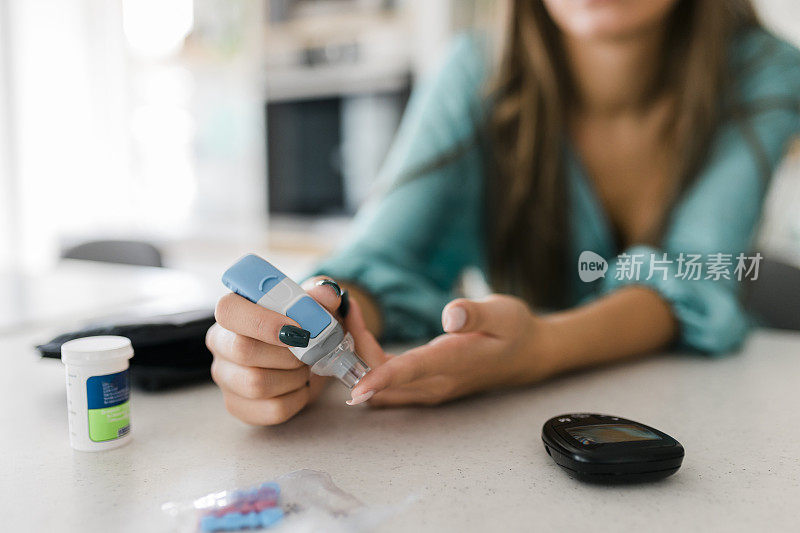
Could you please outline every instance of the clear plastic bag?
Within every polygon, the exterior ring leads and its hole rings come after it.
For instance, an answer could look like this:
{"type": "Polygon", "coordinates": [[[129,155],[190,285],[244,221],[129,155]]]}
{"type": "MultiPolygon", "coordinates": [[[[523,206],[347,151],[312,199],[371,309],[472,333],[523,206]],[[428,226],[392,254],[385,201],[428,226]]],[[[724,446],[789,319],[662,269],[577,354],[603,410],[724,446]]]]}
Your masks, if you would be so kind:
{"type": "Polygon", "coordinates": [[[371,531],[383,521],[399,512],[407,503],[388,506],[365,506],[358,499],[337,487],[327,473],[304,469],[285,474],[270,482],[244,489],[225,490],[205,495],[192,501],[169,502],[162,505],[162,510],[173,518],[175,530],[182,533],[212,531],[266,531],[278,533],[321,532],[339,533],[371,531]]]}

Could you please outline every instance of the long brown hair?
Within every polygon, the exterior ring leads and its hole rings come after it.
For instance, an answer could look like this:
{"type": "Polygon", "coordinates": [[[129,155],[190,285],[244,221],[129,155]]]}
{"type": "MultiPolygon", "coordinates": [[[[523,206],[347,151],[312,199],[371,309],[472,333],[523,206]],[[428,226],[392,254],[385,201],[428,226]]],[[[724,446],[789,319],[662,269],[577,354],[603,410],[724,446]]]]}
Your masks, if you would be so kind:
{"type": "MultiPolygon", "coordinates": [[[[490,226],[488,244],[490,277],[495,290],[515,293],[538,306],[559,307],[566,303],[565,278],[569,239],[566,186],[564,176],[564,142],[567,137],[567,110],[574,94],[557,28],[541,0],[511,0],[506,37],[491,94],[491,110],[487,125],[490,165],[487,193],[490,226]]],[[[675,106],[663,134],[677,164],[674,172],[675,200],[701,165],[720,119],[723,90],[726,82],[730,37],[743,27],[758,24],[750,0],[679,0],[670,16],[667,42],[661,62],[660,94],[669,94],[675,106]]]]}

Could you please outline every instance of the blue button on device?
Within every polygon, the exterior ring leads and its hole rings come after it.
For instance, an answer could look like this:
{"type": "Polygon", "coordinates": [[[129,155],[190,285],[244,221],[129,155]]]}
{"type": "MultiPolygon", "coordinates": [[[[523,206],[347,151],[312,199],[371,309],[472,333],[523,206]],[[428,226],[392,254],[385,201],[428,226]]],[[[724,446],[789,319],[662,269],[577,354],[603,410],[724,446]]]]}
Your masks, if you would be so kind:
{"type": "Polygon", "coordinates": [[[318,303],[308,296],[304,296],[294,304],[287,310],[286,315],[299,323],[302,328],[308,330],[311,338],[315,338],[331,323],[331,317],[318,303]]]}
{"type": "Polygon", "coordinates": [[[222,280],[226,287],[251,301],[256,303],[286,276],[279,270],[263,259],[253,254],[249,254],[241,259],[227,270],[223,275],[222,280]]]}

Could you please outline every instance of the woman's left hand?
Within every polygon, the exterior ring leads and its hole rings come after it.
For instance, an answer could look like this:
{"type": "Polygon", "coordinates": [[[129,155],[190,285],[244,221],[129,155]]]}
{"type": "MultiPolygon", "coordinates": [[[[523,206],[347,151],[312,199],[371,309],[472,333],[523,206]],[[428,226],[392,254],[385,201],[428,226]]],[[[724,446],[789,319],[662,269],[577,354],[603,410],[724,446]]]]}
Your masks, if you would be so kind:
{"type": "Polygon", "coordinates": [[[548,374],[548,361],[554,351],[547,321],[533,313],[521,299],[505,295],[492,295],[480,300],[458,299],[451,302],[443,309],[442,320],[445,333],[426,344],[396,356],[389,355],[381,350],[368,350],[362,356],[373,369],[358,384],[352,391],[352,405],[369,400],[371,405],[436,404],[481,391],[501,387],[527,384],[541,379],[548,374]]]}

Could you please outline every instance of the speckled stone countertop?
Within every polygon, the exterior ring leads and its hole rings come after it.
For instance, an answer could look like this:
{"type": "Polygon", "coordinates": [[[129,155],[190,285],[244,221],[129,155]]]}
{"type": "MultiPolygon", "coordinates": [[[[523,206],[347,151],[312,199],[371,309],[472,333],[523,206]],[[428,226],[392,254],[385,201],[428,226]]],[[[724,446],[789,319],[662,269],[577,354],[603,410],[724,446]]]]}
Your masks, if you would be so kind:
{"type": "Polygon", "coordinates": [[[370,506],[415,501],[380,526],[379,531],[519,531],[590,530],[709,531],[796,530],[800,521],[800,417],[796,409],[800,378],[800,335],[763,330],[754,332],[741,354],[717,360],[685,355],[666,355],[562,377],[528,389],[483,395],[438,407],[382,410],[344,405],[348,391],[334,383],[314,406],[281,427],[249,428],[226,414],[220,392],[210,384],[160,394],[132,392],[132,443],[104,453],[73,452],[68,443],[63,367],[57,361],[39,361],[31,346],[42,337],[33,332],[0,336],[0,352],[5,362],[0,381],[3,460],[0,464],[0,503],[3,531],[169,531],[170,523],[160,510],[162,502],[192,498],[224,488],[251,485],[303,467],[328,472],[338,486],[370,506]],[[581,410],[617,414],[657,427],[677,438],[687,450],[683,466],[676,475],[657,483],[629,486],[590,486],[571,479],[546,455],[540,439],[541,425],[552,415],[581,410]]]}

